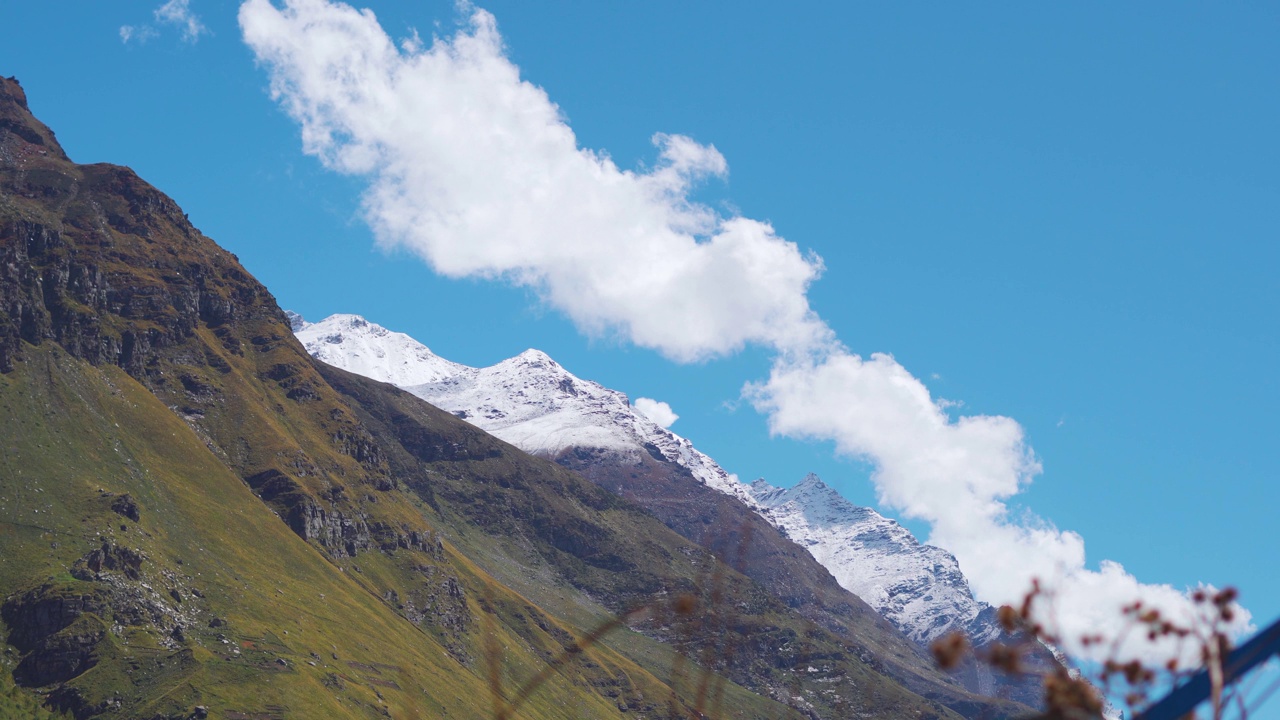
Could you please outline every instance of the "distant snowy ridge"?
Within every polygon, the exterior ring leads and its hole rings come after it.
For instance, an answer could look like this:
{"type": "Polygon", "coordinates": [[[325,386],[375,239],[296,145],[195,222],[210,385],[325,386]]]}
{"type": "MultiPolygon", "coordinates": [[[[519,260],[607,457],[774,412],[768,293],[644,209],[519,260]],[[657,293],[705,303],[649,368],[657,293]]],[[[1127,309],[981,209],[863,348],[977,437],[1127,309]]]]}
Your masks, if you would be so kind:
{"type": "Polygon", "coordinates": [[[976,601],[955,557],[935,546],[921,544],[906,528],[872,510],[849,502],[812,473],[793,488],[783,490],[758,479],[750,487],[761,513],[795,542],[809,550],[818,562],[829,570],[841,586],[859,596],[902,630],[910,638],[925,645],[953,630],[964,629],[976,644],[983,644],[999,635],[990,606],[976,601]]]}
{"type": "Polygon", "coordinates": [[[748,488],[683,438],[658,425],[632,406],[625,394],[574,376],[540,350],[529,349],[517,356],[485,368],[474,368],[445,360],[406,334],[394,332],[356,315],[338,314],[311,324],[295,313],[288,313],[295,333],[311,356],[339,368],[397,386],[532,454],[551,455],[570,447],[596,448],[629,454],[648,453],[651,446],[665,458],[686,468],[699,480],[756,508],[748,488]]]}
{"type": "Polygon", "coordinates": [[[530,350],[486,368],[472,368],[444,380],[404,387],[410,392],[531,453],[549,456],[570,448],[596,448],[637,456],[654,448],[666,459],[685,467],[702,483],[751,504],[751,497],[745,486],[704,454],[696,450],[690,442],[655,423],[629,403],[628,395],[576,377],[539,350],[530,350]]]}
{"type": "Polygon", "coordinates": [[[966,630],[978,645],[998,635],[992,608],[975,600],[954,556],[939,548],[919,543],[906,529],[870,509],[853,505],[812,474],[792,489],[776,488],[760,479],[748,487],[683,438],[658,425],[632,406],[626,394],[575,377],[543,352],[531,349],[487,368],[474,368],[444,360],[409,336],[390,331],[357,315],[335,315],[316,323],[306,323],[299,315],[289,314],[297,336],[312,356],[331,365],[397,386],[532,454],[551,456],[572,448],[588,448],[632,456],[655,453],[684,468],[705,485],[738,499],[804,547],[847,589],[876,609],[913,640],[925,644],[954,629],[966,630]]]}

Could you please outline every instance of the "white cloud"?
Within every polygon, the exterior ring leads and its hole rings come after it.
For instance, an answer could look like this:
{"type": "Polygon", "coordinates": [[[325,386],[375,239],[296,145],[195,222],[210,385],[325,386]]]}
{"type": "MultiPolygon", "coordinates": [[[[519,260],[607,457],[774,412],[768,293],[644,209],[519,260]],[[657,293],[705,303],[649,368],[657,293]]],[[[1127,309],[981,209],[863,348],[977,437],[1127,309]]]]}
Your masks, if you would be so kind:
{"type": "MultiPolygon", "coordinates": [[[[1018,423],[1008,417],[976,415],[949,418],[947,402],[932,398],[927,388],[889,355],[876,354],[866,359],[837,348],[824,357],[797,362],[777,362],[768,381],[748,386],[747,393],[756,408],[767,414],[773,434],[835,441],[838,452],[870,461],[875,467],[872,477],[881,503],[931,525],[930,542],[952,551],[979,598],[993,604],[1018,603],[1037,577],[1057,594],[1051,614],[1068,650],[1079,656],[1110,652],[1110,646],[1087,650],[1078,641],[1084,634],[1122,635],[1128,622],[1119,609],[1139,598],[1172,618],[1192,619],[1195,610],[1186,593],[1165,585],[1141,584],[1118,563],[1104,560],[1098,571],[1087,568],[1083,537],[1027,512],[1012,516],[1006,503],[1042,470],[1018,423]]],[[[1131,633],[1121,652],[1128,657],[1163,658],[1172,648],[1150,645],[1140,633],[1131,633]]],[[[1249,625],[1249,612],[1239,609],[1236,625],[1241,631],[1249,625]]]]}
{"type": "MultiPolygon", "coordinates": [[[[196,43],[200,36],[210,32],[197,15],[190,9],[190,0],[167,0],[153,11],[153,17],[158,23],[175,26],[180,30],[183,40],[189,43],[196,43]]],[[[150,24],[141,25],[122,25],[119,29],[120,40],[124,43],[136,42],[142,44],[158,36],[159,31],[150,24]]]]}
{"type": "Polygon", "coordinates": [[[182,37],[186,42],[195,43],[201,35],[209,32],[198,17],[190,8],[190,0],[168,0],[154,11],[154,15],[157,21],[178,26],[182,33],[182,37]]]}
{"type": "Polygon", "coordinates": [[[771,378],[746,390],[776,434],[834,440],[841,452],[868,459],[877,468],[874,477],[883,504],[932,524],[932,540],[955,553],[981,599],[998,603],[1019,599],[1034,575],[1055,583],[1059,593],[1057,613],[1068,638],[1114,626],[1120,605],[1141,596],[1179,613],[1190,608],[1184,594],[1166,586],[1141,585],[1115,562],[1087,569],[1083,538],[1032,516],[1012,518],[1005,503],[1041,470],[1019,424],[1006,417],[958,415],[959,406],[934,400],[925,386],[887,354],[863,359],[846,350],[808,304],[807,289],[823,270],[822,261],[782,238],[764,221],[720,214],[694,200],[690,193],[699,182],[727,175],[727,161],[714,147],[680,135],[654,134],[657,160],[652,169],[622,170],[604,152],[581,148],[558,107],[508,59],[492,14],[462,5],[469,14],[463,28],[426,46],[416,35],[396,45],[370,11],[321,0],[287,0],[282,10],[267,0],[246,0],[238,15],[245,40],[270,75],[272,95],[301,126],[303,148],[333,170],[368,178],[363,211],[382,245],[410,249],[445,276],[490,278],[532,288],[589,334],[611,333],[682,362],[732,353],[747,344],[761,344],[779,353],[771,378]]]}
{"type": "Polygon", "coordinates": [[[334,170],[370,178],[363,208],[382,245],[411,249],[444,275],[498,278],[532,288],[589,334],[613,333],[682,362],[730,353],[751,342],[787,350],[822,344],[831,333],[810,309],[805,291],[822,270],[822,262],[777,235],[768,223],[741,217],[723,217],[689,197],[697,182],[726,175],[727,163],[716,149],[680,135],[655,134],[658,161],[650,170],[621,170],[606,154],[578,147],[573,131],[542,89],[520,79],[519,69],[506,57],[492,14],[474,9],[464,29],[425,48],[411,41],[399,46],[382,30],[372,12],[339,4],[298,0],[278,9],[266,0],[250,0],[241,6],[240,20],[245,40],[270,72],[272,93],[302,128],[303,148],[334,170]]]}
{"type": "Polygon", "coordinates": [[[137,26],[123,25],[119,29],[119,35],[122,43],[136,42],[140,44],[144,43],[156,36],[156,30],[148,25],[137,26]]]}
{"type": "Polygon", "coordinates": [[[679,417],[672,409],[668,403],[657,401],[649,398],[642,397],[635,399],[634,408],[647,418],[663,428],[669,428],[679,417]]]}

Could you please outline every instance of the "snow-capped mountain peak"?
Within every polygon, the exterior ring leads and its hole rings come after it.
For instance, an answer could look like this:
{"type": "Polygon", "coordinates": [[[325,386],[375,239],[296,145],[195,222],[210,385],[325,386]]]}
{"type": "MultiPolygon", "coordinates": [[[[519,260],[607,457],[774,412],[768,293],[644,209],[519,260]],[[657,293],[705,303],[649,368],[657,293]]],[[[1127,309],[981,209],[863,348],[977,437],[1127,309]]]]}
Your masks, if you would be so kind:
{"type": "Polygon", "coordinates": [[[287,312],[296,336],[311,355],[324,362],[373,379],[401,386],[439,381],[465,371],[466,367],[443,359],[431,352],[429,348],[405,334],[391,331],[358,315],[348,314],[334,314],[317,323],[308,323],[298,313],[287,312]]]}
{"type": "Polygon", "coordinates": [[[541,367],[560,368],[559,364],[557,363],[544,352],[537,349],[530,348],[504,362],[518,362],[527,366],[534,367],[541,367]]]}

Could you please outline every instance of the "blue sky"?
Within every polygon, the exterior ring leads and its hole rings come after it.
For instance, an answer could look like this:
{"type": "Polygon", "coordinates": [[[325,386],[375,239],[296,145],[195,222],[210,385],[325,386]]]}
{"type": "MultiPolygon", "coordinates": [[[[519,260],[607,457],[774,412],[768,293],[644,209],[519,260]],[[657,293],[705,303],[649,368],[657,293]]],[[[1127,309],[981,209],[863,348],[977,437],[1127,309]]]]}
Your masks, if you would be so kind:
{"type": "MultiPolygon", "coordinates": [[[[807,292],[811,306],[854,354],[889,353],[937,397],[964,403],[952,415],[998,414],[1019,422],[1044,471],[1009,503],[1084,537],[1091,566],[1112,558],[1145,583],[1238,585],[1258,624],[1280,615],[1275,532],[1280,342],[1277,232],[1280,228],[1280,9],[1259,4],[1232,6],[1079,3],[1060,8],[1006,3],[975,7],[835,3],[778,9],[765,3],[490,3],[511,62],[558,105],[582,147],[605,151],[621,169],[655,167],[654,132],[681,134],[715,147],[728,162],[728,176],[699,183],[693,197],[722,213],[769,221],[780,236],[823,257],[826,272],[807,292]]],[[[739,398],[743,383],[768,378],[774,353],[759,346],[699,363],[677,364],[618,335],[589,338],[533,292],[486,280],[441,278],[406,250],[380,251],[359,207],[364,180],[332,172],[301,150],[298,125],[268,95],[269,74],[242,39],[234,3],[192,1],[203,28],[191,42],[182,25],[158,20],[154,2],[7,5],[0,13],[0,73],[20,78],[36,113],[54,128],[73,160],[126,163],[181,203],[197,226],[231,251],[289,307],[313,319],[350,311],[414,336],[452,360],[482,366],[537,346],[586,379],[669,403],[681,418],[673,427],[733,472],[788,485],[814,470],[856,503],[876,504],[868,465],[836,456],[833,442],[770,438],[766,417],[739,398]],[[154,36],[122,42],[123,25],[153,28],[154,36]]],[[[369,3],[392,37],[453,35],[461,18],[451,2],[369,3]]],[[[931,524],[906,520],[923,537],[931,524]]]]}

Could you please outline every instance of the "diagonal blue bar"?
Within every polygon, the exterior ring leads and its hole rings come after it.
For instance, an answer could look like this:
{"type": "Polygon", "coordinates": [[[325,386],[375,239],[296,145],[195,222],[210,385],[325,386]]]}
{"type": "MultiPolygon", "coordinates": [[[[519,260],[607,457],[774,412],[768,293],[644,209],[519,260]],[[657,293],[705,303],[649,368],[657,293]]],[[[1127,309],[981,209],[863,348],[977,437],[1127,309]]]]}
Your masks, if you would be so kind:
{"type": "MultiPolygon", "coordinates": [[[[1208,672],[1202,670],[1138,716],[1134,720],[1177,720],[1188,714],[1199,704],[1209,698],[1211,690],[1208,672]]],[[[1280,619],[1230,653],[1224,666],[1224,681],[1229,684],[1237,680],[1273,655],[1280,655],[1280,619]]]]}

